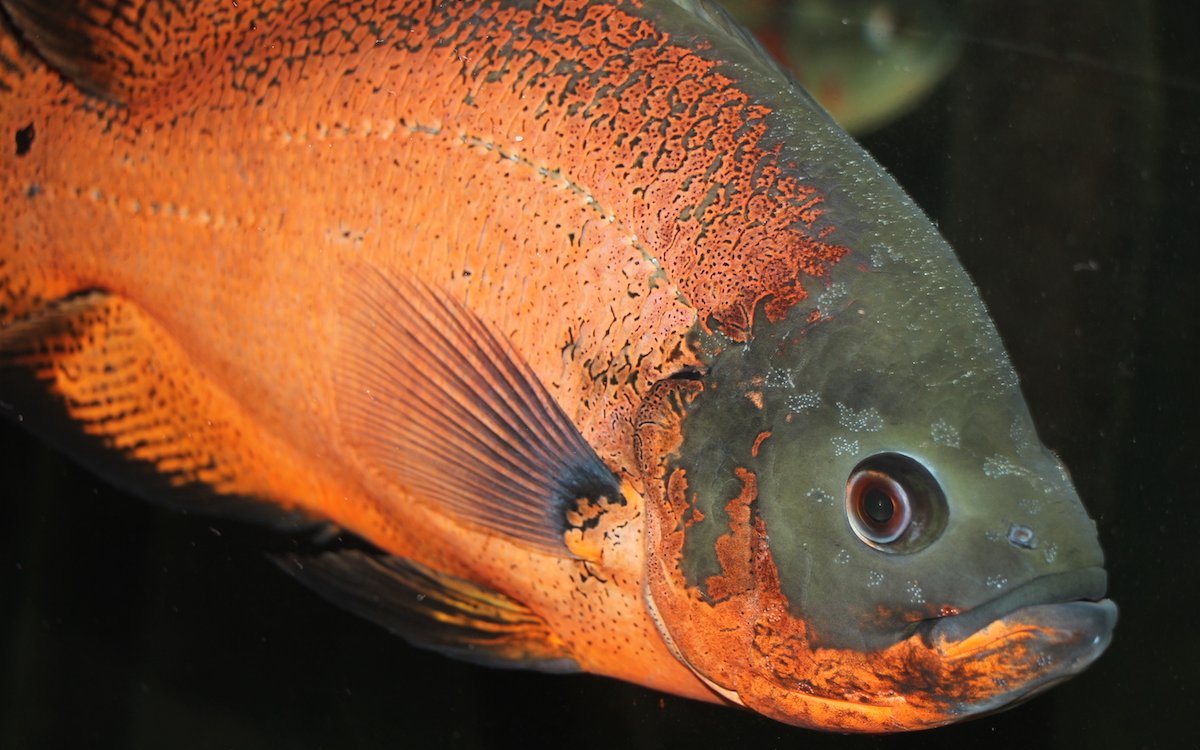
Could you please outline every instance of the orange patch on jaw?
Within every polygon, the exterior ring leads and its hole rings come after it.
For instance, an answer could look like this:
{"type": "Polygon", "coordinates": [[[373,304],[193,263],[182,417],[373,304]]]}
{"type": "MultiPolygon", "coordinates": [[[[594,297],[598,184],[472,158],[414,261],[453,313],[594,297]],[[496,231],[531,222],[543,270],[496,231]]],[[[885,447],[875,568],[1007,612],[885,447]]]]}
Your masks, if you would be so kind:
{"type": "Polygon", "coordinates": [[[811,647],[808,623],[792,614],[779,586],[778,573],[764,535],[756,538],[755,571],[758,610],[755,623],[750,664],[743,681],[733,686],[747,707],[789,723],[857,731],[893,731],[933,727],[963,718],[959,705],[984,705],[1036,680],[1042,670],[1031,648],[1033,641],[1052,637],[1045,628],[1027,624],[995,622],[958,643],[927,646],[918,634],[875,653],[811,647]]]}
{"type": "Polygon", "coordinates": [[[753,513],[758,481],[753,473],[741,467],[735,470],[743,485],[739,494],[725,505],[730,530],[715,542],[722,573],[705,580],[706,593],[687,583],[681,566],[687,514],[695,502],[684,472],[676,468],[663,483],[668,501],[650,506],[648,579],[655,606],[678,652],[697,673],[733,699],[758,712],[789,724],[855,732],[898,731],[931,727],[962,719],[961,706],[985,705],[1036,679],[1040,672],[1032,644],[1048,636],[1032,624],[995,623],[958,643],[929,646],[917,635],[875,652],[813,647],[815,636],[807,622],[794,614],[782,590],[765,525],[753,513]]]}

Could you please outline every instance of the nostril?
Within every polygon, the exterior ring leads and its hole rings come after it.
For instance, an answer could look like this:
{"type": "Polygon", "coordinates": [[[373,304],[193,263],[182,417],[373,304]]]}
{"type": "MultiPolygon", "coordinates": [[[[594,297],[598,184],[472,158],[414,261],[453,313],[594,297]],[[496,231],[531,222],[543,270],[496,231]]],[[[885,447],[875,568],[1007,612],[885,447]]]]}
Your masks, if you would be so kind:
{"type": "Polygon", "coordinates": [[[1035,532],[1029,527],[1020,524],[1012,523],[1008,531],[1007,538],[1012,545],[1020,548],[1032,550],[1037,548],[1037,540],[1035,532]]]}

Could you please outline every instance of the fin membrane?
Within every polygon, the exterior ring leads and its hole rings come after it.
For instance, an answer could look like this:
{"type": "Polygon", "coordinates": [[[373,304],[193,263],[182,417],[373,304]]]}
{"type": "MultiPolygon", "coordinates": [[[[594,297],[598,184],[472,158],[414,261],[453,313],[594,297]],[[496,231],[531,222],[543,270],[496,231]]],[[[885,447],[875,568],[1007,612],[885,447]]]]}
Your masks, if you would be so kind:
{"type": "Polygon", "coordinates": [[[462,304],[419,282],[390,280],[371,267],[347,273],[335,367],[338,415],[344,438],[362,461],[403,493],[431,502],[455,518],[553,554],[571,556],[563,536],[569,525],[565,515],[584,501],[623,503],[619,483],[511,345],[462,304]]]}
{"type": "Polygon", "coordinates": [[[464,579],[447,575],[406,559],[356,550],[344,550],[307,557],[292,555],[274,558],[281,568],[331,602],[380,625],[414,645],[487,666],[530,668],[553,672],[579,672],[562,641],[530,610],[504,595],[464,579]]]}
{"type": "Polygon", "coordinates": [[[109,480],[145,497],[188,510],[236,516],[291,529],[313,525],[314,520],[282,502],[305,488],[305,470],[280,454],[230,398],[210,384],[196,369],[177,343],[137,306],[117,296],[98,291],[83,293],[50,303],[0,331],[0,407],[31,430],[109,480]]]}

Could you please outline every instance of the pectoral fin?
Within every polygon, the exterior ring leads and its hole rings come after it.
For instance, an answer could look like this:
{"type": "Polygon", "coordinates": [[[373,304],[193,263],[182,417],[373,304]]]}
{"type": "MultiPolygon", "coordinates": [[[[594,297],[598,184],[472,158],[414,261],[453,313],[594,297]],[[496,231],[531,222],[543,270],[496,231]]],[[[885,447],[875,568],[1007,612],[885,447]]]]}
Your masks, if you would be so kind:
{"type": "Polygon", "coordinates": [[[624,502],[619,483],[512,346],[460,302],[419,282],[387,278],[374,268],[364,267],[347,275],[335,369],[338,415],[343,437],[368,469],[379,474],[402,494],[427,501],[454,518],[555,555],[574,556],[563,539],[571,524],[567,516],[581,506],[624,502]]]}
{"type": "Polygon", "coordinates": [[[553,672],[579,671],[564,644],[532,611],[505,595],[461,578],[444,574],[410,560],[355,550],[345,550],[306,557],[292,555],[275,559],[280,567],[329,601],[378,624],[416,646],[431,649],[467,661],[492,666],[530,668],[553,672]]]}

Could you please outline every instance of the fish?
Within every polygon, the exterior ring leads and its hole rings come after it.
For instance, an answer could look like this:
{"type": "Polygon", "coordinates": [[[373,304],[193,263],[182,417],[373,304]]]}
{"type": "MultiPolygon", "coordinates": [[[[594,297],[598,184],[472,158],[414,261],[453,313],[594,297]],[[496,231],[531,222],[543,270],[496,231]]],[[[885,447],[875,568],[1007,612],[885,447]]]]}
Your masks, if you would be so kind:
{"type": "Polygon", "coordinates": [[[908,0],[899,3],[879,0],[728,0],[725,4],[736,19],[747,26],[846,131],[862,137],[907,114],[931,94],[954,69],[963,51],[961,35],[955,15],[939,0],[908,0]]]}
{"type": "Polygon", "coordinates": [[[925,729],[1003,709],[1083,671],[1108,648],[1116,622],[1097,533],[1061,461],[1041,442],[1000,338],[970,279],[930,221],[881,167],[718,6],[704,0],[198,3],[0,0],[0,197],[0,403],[22,426],[120,488],[183,511],[248,519],[313,540],[312,548],[276,557],[281,569],[322,596],[419,646],[479,664],[604,675],[688,698],[742,707],[788,724],[850,733],[925,729]]]}

